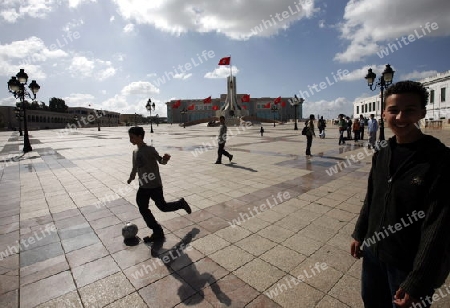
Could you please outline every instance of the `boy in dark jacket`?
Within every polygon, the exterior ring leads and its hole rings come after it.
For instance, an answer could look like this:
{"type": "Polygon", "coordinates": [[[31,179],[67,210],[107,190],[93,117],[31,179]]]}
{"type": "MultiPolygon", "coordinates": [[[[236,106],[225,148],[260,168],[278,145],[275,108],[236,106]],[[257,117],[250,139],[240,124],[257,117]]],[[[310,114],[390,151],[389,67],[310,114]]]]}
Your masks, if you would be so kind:
{"type": "Polygon", "coordinates": [[[379,151],[374,154],[368,182],[368,189],[361,212],[352,235],[351,253],[354,258],[363,257],[362,272],[362,297],[366,308],[377,307],[430,307],[435,290],[442,285],[449,273],[450,219],[450,205],[448,201],[448,177],[450,173],[450,150],[436,138],[422,133],[417,124],[419,120],[425,118],[428,93],[421,83],[410,81],[403,81],[390,86],[385,93],[386,104],[383,113],[386,123],[395,135],[387,141],[381,141],[379,151]]]}

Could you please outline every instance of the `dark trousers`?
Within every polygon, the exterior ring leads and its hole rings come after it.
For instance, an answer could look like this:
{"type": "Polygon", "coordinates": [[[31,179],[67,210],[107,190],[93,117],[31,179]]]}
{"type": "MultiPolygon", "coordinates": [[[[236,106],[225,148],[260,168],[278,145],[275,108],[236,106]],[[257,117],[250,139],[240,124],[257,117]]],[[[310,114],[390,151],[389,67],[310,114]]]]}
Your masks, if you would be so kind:
{"type": "Polygon", "coordinates": [[[225,143],[219,143],[218,146],[218,153],[217,162],[221,162],[222,156],[223,155],[224,155],[229,158],[231,155],[224,149],[225,145],[225,143]]]}
{"type": "Polygon", "coordinates": [[[311,155],[311,149],[313,137],[312,135],[310,136],[311,135],[306,135],[307,141],[306,151],[306,155],[311,155]]]}
{"type": "Polygon", "coordinates": [[[361,127],[360,130],[360,137],[359,135],[360,140],[364,140],[364,127],[361,127]]]}
{"type": "MultiPolygon", "coordinates": [[[[361,283],[362,297],[365,308],[378,308],[397,307],[392,301],[394,300],[394,296],[400,285],[406,278],[409,272],[400,270],[381,261],[369,250],[365,248],[362,266],[362,276],[361,283]]],[[[415,307],[426,308],[431,306],[425,302],[418,306],[411,305],[415,307]]],[[[428,291],[431,297],[435,290],[428,291]]]]}
{"type": "Polygon", "coordinates": [[[339,133],[339,146],[341,143],[345,143],[344,136],[344,130],[340,130],[339,133]]]}
{"type": "Polygon", "coordinates": [[[358,141],[360,138],[360,131],[358,130],[356,131],[354,131],[354,141],[358,141]]]}
{"type": "Polygon", "coordinates": [[[153,188],[143,188],[139,187],[136,197],[136,202],[138,206],[140,212],[144,220],[149,228],[153,230],[154,233],[163,233],[162,227],[158,223],[153,215],[149,209],[149,202],[150,198],[154,201],[159,210],[163,212],[170,212],[175,211],[181,209],[181,201],[171,202],[166,202],[163,195],[163,187],[153,188]]]}

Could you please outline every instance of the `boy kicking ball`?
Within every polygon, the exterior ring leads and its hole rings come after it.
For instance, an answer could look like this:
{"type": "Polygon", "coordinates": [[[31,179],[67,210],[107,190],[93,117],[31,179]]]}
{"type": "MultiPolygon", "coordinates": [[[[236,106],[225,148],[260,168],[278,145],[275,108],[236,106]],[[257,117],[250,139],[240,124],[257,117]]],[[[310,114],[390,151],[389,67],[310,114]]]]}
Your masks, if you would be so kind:
{"type": "Polygon", "coordinates": [[[139,187],[136,197],[136,201],[141,214],[148,227],[153,230],[153,234],[144,238],[145,243],[151,242],[164,241],[165,237],[162,227],[157,221],[149,209],[149,202],[150,198],[154,201],[159,210],[163,212],[170,212],[182,209],[191,214],[191,209],[187,202],[182,197],[179,201],[171,202],[166,202],[163,195],[163,187],[158,164],[166,164],[170,159],[170,154],[165,154],[161,157],[154,147],[147,145],[144,141],[145,132],[143,128],[135,126],[130,128],[128,132],[131,144],[138,146],[133,152],[132,159],[132,170],[129,178],[126,183],[130,184],[138,173],[139,187]]]}

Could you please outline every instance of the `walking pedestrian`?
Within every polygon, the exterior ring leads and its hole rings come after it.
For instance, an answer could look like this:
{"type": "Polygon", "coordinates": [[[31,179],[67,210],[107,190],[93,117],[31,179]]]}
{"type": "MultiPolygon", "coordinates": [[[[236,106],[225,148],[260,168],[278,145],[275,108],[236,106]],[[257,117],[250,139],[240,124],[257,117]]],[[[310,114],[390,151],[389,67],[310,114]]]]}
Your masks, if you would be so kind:
{"type": "Polygon", "coordinates": [[[362,114],[361,114],[359,119],[360,127],[360,131],[359,138],[360,140],[364,140],[364,132],[365,124],[366,126],[365,120],[362,114]]]}
{"type": "Polygon", "coordinates": [[[354,142],[357,142],[359,140],[360,130],[360,123],[358,119],[354,119],[353,124],[352,131],[353,129],[354,137],[354,142]]]}
{"type": "Polygon", "coordinates": [[[310,119],[306,121],[305,125],[307,128],[306,135],[307,141],[306,152],[306,156],[311,157],[312,157],[311,153],[311,149],[313,137],[315,137],[314,124],[315,117],[314,114],[311,114],[309,118],[310,119]]]}
{"type": "Polygon", "coordinates": [[[338,122],[339,136],[339,145],[344,144],[345,144],[344,135],[345,130],[346,132],[346,122],[343,115],[341,114],[340,113],[338,122]]]}
{"type": "Polygon", "coordinates": [[[224,116],[220,116],[219,121],[220,119],[220,126],[218,138],[218,155],[215,164],[221,164],[222,162],[222,155],[224,155],[229,158],[230,163],[233,159],[233,155],[232,155],[225,150],[225,145],[227,137],[227,127],[225,123],[225,118],[224,116]]]}
{"type": "Polygon", "coordinates": [[[262,137],[264,133],[264,129],[261,125],[260,132],[260,133],[262,137]]]}
{"type": "Polygon", "coordinates": [[[378,123],[376,119],[374,118],[374,114],[370,114],[370,118],[368,122],[368,132],[369,136],[368,145],[369,150],[372,146],[373,149],[375,147],[377,130],[378,130],[378,123]]]}

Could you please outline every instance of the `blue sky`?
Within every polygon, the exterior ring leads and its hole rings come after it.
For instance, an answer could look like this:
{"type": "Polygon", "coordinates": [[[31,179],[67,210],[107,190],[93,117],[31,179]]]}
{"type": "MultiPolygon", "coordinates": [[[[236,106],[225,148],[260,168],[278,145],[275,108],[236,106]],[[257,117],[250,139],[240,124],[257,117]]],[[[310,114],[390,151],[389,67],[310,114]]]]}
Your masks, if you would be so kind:
{"type": "Polygon", "coordinates": [[[231,55],[238,93],[246,93],[254,97],[289,97],[296,94],[305,98],[304,114],[314,113],[332,117],[340,112],[351,114],[353,101],[375,94],[368,89],[364,77],[370,66],[379,77],[386,64],[391,64],[395,71],[394,81],[425,78],[450,69],[450,17],[450,2],[446,0],[369,0],[332,1],[296,0],[248,0],[242,1],[204,0],[7,0],[0,3],[0,74],[5,86],[0,88],[0,105],[13,105],[15,100],[7,90],[6,82],[22,68],[42,86],[37,99],[47,104],[51,97],[63,98],[69,106],[90,106],[125,113],[146,113],[145,105],[149,97],[156,103],[156,113],[162,116],[166,115],[165,102],[174,99],[201,99],[210,96],[215,98],[226,91],[225,79],[229,72],[229,67],[217,65],[220,58],[231,55]],[[389,43],[393,49],[380,53],[389,43]]]}

